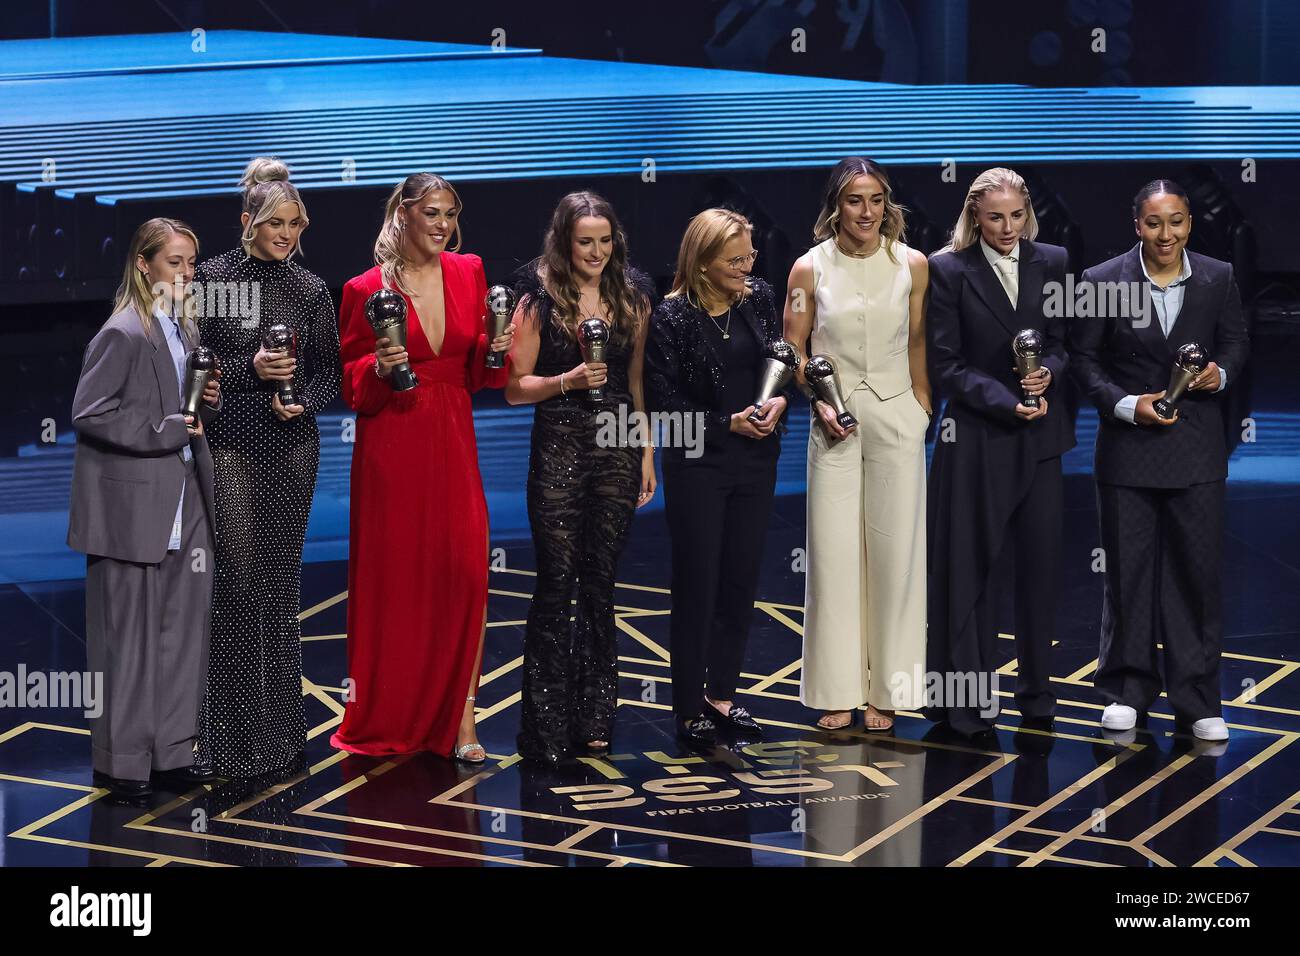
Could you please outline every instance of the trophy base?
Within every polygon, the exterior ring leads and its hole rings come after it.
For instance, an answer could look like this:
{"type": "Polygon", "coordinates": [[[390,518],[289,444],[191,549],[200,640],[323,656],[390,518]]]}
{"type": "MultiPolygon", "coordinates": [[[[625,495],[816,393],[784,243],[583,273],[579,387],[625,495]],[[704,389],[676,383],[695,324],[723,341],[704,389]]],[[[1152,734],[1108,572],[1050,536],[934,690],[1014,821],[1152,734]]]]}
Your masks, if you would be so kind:
{"type": "Polygon", "coordinates": [[[418,379],[415,373],[409,368],[403,369],[394,369],[390,374],[390,385],[395,392],[403,392],[416,388],[418,384],[418,379]]]}
{"type": "Polygon", "coordinates": [[[587,403],[591,405],[601,405],[605,403],[605,394],[599,389],[588,389],[586,399],[587,403]]]}
{"type": "Polygon", "coordinates": [[[747,415],[747,420],[756,425],[762,424],[762,411],[767,402],[764,400],[755,403],[755,411],[748,416],[747,415]]]}
{"type": "Polygon", "coordinates": [[[837,416],[837,422],[841,428],[846,429],[855,428],[859,424],[857,420],[851,413],[846,412],[837,416]]]}
{"type": "Polygon", "coordinates": [[[1173,404],[1168,402],[1164,399],[1158,399],[1153,404],[1153,409],[1156,415],[1163,420],[1171,420],[1175,418],[1177,409],[1173,404]]]}
{"type": "Polygon", "coordinates": [[[300,399],[296,392],[292,390],[284,390],[282,389],[277,391],[281,407],[287,408],[292,405],[301,405],[300,399]]]}
{"type": "Polygon", "coordinates": [[[1041,400],[1039,396],[1032,396],[1024,395],[1022,398],[1022,404],[1026,407],[1032,409],[1038,409],[1041,405],[1041,400]]]}
{"type": "Polygon", "coordinates": [[[485,363],[485,367],[489,369],[500,369],[504,367],[505,361],[505,353],[498,351],[489,351],[486,356],[485,363]]]}

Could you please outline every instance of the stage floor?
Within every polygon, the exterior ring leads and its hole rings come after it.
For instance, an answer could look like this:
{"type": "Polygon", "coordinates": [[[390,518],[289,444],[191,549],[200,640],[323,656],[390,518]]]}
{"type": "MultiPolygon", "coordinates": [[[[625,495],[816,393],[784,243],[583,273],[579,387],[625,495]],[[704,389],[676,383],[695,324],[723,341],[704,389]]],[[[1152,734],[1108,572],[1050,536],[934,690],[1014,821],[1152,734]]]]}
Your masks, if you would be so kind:
{"type": "MultiPolygon", "coordinates": [[[[92,783],[88,724],[80,711],[0,704],[0,863],[7,866],[276,865],[837,866],[841,865],[1274,866],[1300,863],[1300,662],[1295,651],[1300,634],[1300,422],[1294,410],[1293,340],[1257,338],[1250,386],[1258,432],[1233,455],[1227,498],[1222,699],[1232,737],[1213,746],[1177,734],[1163,700],[1129,740],[1104,733],[1091,677],[1096,666],[1101,577],[1090,569],[1098,537],[1092,478],[1081,468],[1066,469],[1065,584],[1051,669],[1060,707],[1051,732],[1022,728],[1013,700],[1014,640],[1004,633],[997,743],[975,748],[914,714],[902,713],[892,734],[820,732],[798,698],[804,580],[797,561],[804,542],[803,490],[779,495],[768,537],[753,630],[737,699],[760,717],[765,740],[702,754],[685,753],[675,742],[670,711],[668,537],[661,507],[639,512],[620,566],[616,599],[621,682],[612,756],[550,771],[532,770],[515,756],[523,627],[534,582],[532,546],[496,503],[488,632],[477,720],[491,761],[478,774],[432,754],[383,759],[344,755],[327,744],[341,717],[346,664],[346,561],[322,560],[305,565],[302,622],[309,747],[303,772],[271,780],[232,782],[181,794],[156,793],[145,807],[114,806],[92,783]]],[[[0,684],[25,673],[85,669],[83,581],[39,574],[51,564],[31,558],[29,575],[0,584],[0,684]]],[[[510,459],[519,457],[517,443],[486,440],[479,422],[485,480],[504,496],[510,459]]],[[[37,513],[16,513],[0,523],[1,537],[21,537],[37,513]]],[[[803,451],[793,439],[782,449],[782,473],[793,477],[803,451]]]]}
{"type": "MultiPolygon", "coordinates": [[[[1260,866],[1294,864],[1300,857],[1300,747],[1300,682],[1295,657],[1298,570],[1276,559],[1300,504],[1294,489],[1287,495],[1232,497],[1230,527],[1275,528],[1274,540],[1231,534],[1228,549],[1229,636],[1223,663],[1224,705],[1233,738],[1217,747],[1174,734],[1168,707],[1158,703],[1147,726],[1126,741],[1100,731],[1100,702],[1092,689],[1100,582],[1084,572],[1071,574],[1052,671],[1061,706],[1052,732],[1022,729],[1006,684],[996,744],[981,749],[951,738],[918,715],[903,713],[893,734],[821,733],[798,701],[802,580],[791,555],[802,543],[802,498],[783,496],[770,535],[762,590],[739,700],[761,717],[765,741],[694,755],[674,742],[669,711],[666,537],[661,514],[639,518],[623,563],[617,597],[622,682],[613,755],[550,771],[532,770],[515,756],[521,637],[533,581],[527,541],[504,547],[506,568],[493,571],[479,724],[491,762],[478,774],[431,754],[382,759],[344,755],[327,744],[342,712],[346,564],[332,561],[307,565],[303,617],[309,749],[302,773],[154,796],[145,807],[114,806],[91,782],[87,722],[74,711],[5,710],[0,728],[0,854],[5,865],[259,865],[838,866],[849,865],[1260,866]]],[[[8,635],[0,667],[59,670],[84,667],[82,582],[66,581],[0,587],[0,610],[8,635]]],[[[1088,480],[1068,479],[1067,541],[1091,541],[1088,480]]],[[[1013,643],[1006,634],[1004,675],[1014,675],[1013,643]]]]}

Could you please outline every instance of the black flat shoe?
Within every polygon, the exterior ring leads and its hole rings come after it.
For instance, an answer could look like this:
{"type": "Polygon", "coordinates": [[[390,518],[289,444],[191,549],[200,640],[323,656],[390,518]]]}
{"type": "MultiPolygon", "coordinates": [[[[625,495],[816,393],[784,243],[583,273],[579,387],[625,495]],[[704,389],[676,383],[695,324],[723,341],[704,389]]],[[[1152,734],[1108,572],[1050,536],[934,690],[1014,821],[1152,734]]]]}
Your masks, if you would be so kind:
{"type": "Polygon", "coordinates": [[[1022,716],[1019,726],[1024,729],[1042,731],[1050,731],[1054,723],[1054,715],[1036,715],[1022,716]]]}
{"type": "Polygon", "coordinates": [[[724,713],[705,699],[703,713],[720,728],[751,737],[762,737],[762,729],[745,707],[733,704],[728,713],[724,713]]]}
{"type": "Polygon", "coordinates": [[[152,781],[161,786],[176,786],[191,787],[216,781],[217,775],[212,768],[195,765],[153,772],[151,776],[152,781]]]}
{"type": "Polygon", "coordinates": [[[713,747],[716,743],[717,731],[717,726],[710,717],[702,714],[684,721],[677,721],[676,734],[678,740],[687,746],[705,748],[713,747]]]}
{"type": "Polygon", "coordinates": [[[591,742],[587,743],[585,748],[588,756],[596,758],[603,758],[609,754],[611,745],[609,741],[604,741],[598,744],[591,742]]]}
{"type": "Polygon", "coordinates": [[[96,785],[108,789],[113,796],[126,799],[136,799],[150,796],[153,791],[149,780],[137,780],[113,777],[95,770],[93,780],[96,785]]]}

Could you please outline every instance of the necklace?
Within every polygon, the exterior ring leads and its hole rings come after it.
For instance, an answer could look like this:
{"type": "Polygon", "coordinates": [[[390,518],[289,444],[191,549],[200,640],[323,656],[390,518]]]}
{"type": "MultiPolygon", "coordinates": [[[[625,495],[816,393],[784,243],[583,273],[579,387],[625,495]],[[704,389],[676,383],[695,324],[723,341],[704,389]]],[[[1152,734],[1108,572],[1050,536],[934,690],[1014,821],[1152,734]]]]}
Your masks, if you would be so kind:
{"type": "Polygon", "coordinates": [[[875,254],[880,249],[880,241],[878,238],[875,248],[868,252],[863,252],[857,253],[846,250],[840,243],[838,236],[835,239],[835,243],[838,249],[844,254],[850,257],[860,259],[868,258],[875,254]]]}
{"type": "Polygon", "coordinates": [[[729,329],[731,318],[731,308],[729,307],[727,311],[726,325],[724,327],[718,324],[715,318],[709,314],[709,319],[721,334],[723,339],[725,340],[730,338],[729,329]]]}

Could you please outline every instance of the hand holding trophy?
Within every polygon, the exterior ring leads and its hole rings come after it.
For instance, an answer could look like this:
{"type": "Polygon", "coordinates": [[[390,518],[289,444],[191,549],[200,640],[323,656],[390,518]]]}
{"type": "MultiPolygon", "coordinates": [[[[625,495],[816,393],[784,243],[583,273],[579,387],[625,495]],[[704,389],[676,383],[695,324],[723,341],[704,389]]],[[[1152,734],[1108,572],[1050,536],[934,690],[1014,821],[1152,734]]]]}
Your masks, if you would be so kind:
{"type": "Polygon", "coordinates": [[[756,425],[762,422],[762,407],[786,386],[794,375],[798,362],[798,356],[793,346],[782,338],[769,343],[765,350],[765,362],[763,375],[757,397],[754,402],[755,410],[747,418],[756,425]]]}
{"type": "Polygon", "coordinates": [[[186,361],[186,371],[181,413],[186,416],[197,417],[203,398],[203,394],[218,366],[217,356],[210,348],[201,345],[194,348],[189,354],[186,361]]]}
{"type": "MultiPolygon", "coordinates": [[[[296,333],[285,323],[278,322],[271,325],[263,336],[262,345],[267,352],[280,352],[287,358],[296,359],[297,347],[296,333]]],[[[301,405],[294,387],[292,378],[277,380],[277,390],[281,407],[287,408],[292,405],[301,405]]]]}
{"type": "MultiPolygon", "coordinates": [[[[609,328],[603,320],[594,317],[585,320],[578,326],[578,338],[584,363],[604,363],[606,359],[606,350],[609,338],[609,328]]],[[[587,390],[587,401],[592,404],[600,404],[604,402],[604,386],[597,386],[587,390]]]]}
{"type": "MultiPolygon", "coordinates": [[[[1016,373],[1021,380],[1042,368],[1043,341],[1039,330],[1028,328],[1019,331],[1013,339],[1012,344],[1016,373]]],[[[1022,404],[1028,409],[1038,409],[1042,403],[1039,396],[1031,394],[1022,385],[1022,404]]]]}
{"type": "MultiPolygon", "coordinates": [[[[366,305],[367,319],[377,339],[387,338],[391,346],[407,348],[407,308],[402,295],[393,289],[378,289],[368,299],[366,305]]],[[[419,380],[406,361],[392,368],[388,378],[394,391],[405,391],[415,388],[419,380]]]]}
{"type": "Polygon", "coordinates": [[[1184,395],[1193,379],[1206,367],[1208,360],[1207,352],[1197,343],[1186,343],[1178,349],[1165,395],[1153,403],[1153,410],[1158,417],[1167,421],[1175,417],[1177,410],[1177,403],[1184,395]]]}
{"type": "Polygon", "coordinates": [[[508,286],[494,285],[487,291],[486,304],[488,309],[487,324],[487,337],[490,345],[485,360],[485,368],[498,369],[504,367],[505,351],[492,351],[490,343],[504,334],[515,306],[516,298],[515,293],[508,286]]]}
{"type": "Polygon", "coordinates": [[[813,355],[806,361],[804,368],[804,375],[817,398],[832,407],[836,414],[836,421],[842,429],[849,430],[859,425],[856,418],[848,411],[838,386],[834,365],[829,358],[823,355],[813,355]]]}

